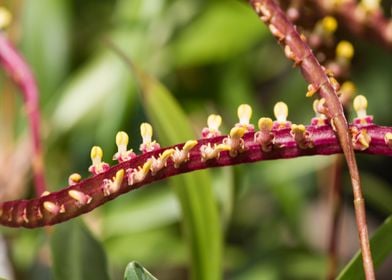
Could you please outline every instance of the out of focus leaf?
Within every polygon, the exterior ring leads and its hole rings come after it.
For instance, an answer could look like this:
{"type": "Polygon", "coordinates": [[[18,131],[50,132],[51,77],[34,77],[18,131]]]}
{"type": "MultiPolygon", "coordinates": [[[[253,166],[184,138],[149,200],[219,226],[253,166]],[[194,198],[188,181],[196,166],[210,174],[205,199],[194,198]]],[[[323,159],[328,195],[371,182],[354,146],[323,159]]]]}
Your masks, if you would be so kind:
{"type": "Polygon", "coordinates": [[[124,277],[125,280],[155,280],[158,278],[156,278],[141,265],[138,263],[134,261],[127,265],[125,272],[124,277]]]}
{"type": "Polygon", "coordinates": [[[392,213],[392,190],[388,184],[380,178],[365,172],[361,172],[363,191],[367,202],[374,207],[387,214],[392,213]]]}
{"type": "Polygon", "coordinates": [[[175,60],[178,65],[183,66],[197,65],[209,63],[221,62],[244,51],[253,45],[267,34],[265,27],[259,23],[259,19],[254,14],[251,9],[239,2],[233,1],[219,1],[209,6],[199,18],[189,25],[189,27],[182,31],[180,36],[174,44],[174,48],[175,60]]]}
{"type": "Polygon", "coordinates": [[[40,88],[41,96],[41,100],[45,99],[51,95],[64,77],[68,69],[69,59],[70,34],[69,30],[70,20],[70,16],[69,1],[59,0],[54,1],[50,0],[40,0],[36,1],[23,1],[23,15],[19,17],[22,21],[23,31],[21,38],[22,40],[22,49],[37,78],[40,88]]]}
{"type": "Polygon", "coordinates": [[[106,239],[118,235],[133,234],[137,232],[141,232],[157,228],[177,222],[180,218],[181,214],[180,206],[173,192],[172,192],[167,187],[154,192],[149,193],[145,196],[138,196],[137,199],[130,201],[130,203],[122,204],[124,203],[119,204],[120,209],[116,208],[106,214],[104,221],[104,234],[106,239]],[[161,213],[165,213],[164,217],[161,213]]]}
{"type": "MultiPolygon", "coordinates": [[[[108,104],[107,99],[113,98],[113,95],[120,96],[124,95],[127,96],[131,83],[129,78],[130,74],[123,62],[110,51],[106,50],[93,57],[82,69],[75,73],[65,86],[61,93],[61,98],[57,103],[59,104],[53,114],[52,123],[58,133],[64,133],[73,127],[76,123],[80,123],[88,114],[95,110],[97,119],[102,116],[102,107],[108,104]]],[[[141,34],[137,32],[131,33],[120,33],[113,35],[113,40],[118,44],[125,47],[129,53],[137,54],[141,48],[141,34]]],[[[106,119],[114,119],[112,115],[111,116],[106,119]]]]}
{"type": "Polygon", "coordinates": [[[77,219],[69,222],[58,225],[54,228],[51,240],[51,244],[53,260],[53,267],[55,279],[62,280],[82,280],[86,279],[103,280],[109,279],[106,261],[106,256],[100,243],[94,238],[86,227],[77,219]]]}
{"type": "MultiPolygon", "coordinates": [[[[385,259],[392,253],[392,242],[390,241],[392,234],[392,216],[389,216],[385,221],[378,229],[372,237],[370,243],[375,268],[382,264],[385,259]]],[[[362,255],[359,251],[343,269],[337,279],[340,280],[348,280],[355,279],[359,280],[361,279],[365,279],[362,263],[362,255]]]]}
{"type": "MultiPolygon", "coordinates": [[[[182,209],[184,221],[184,230],[187,235],[192,257],[192,279],[220,279],[221,275],[221,258],[222,232],[219,220],[217,206],[213,195],[210,175],[208,171],[201,171],[172,178],[173,185],[180,202],[182,209]]],[[[142,89],[142,96],[145,109],[151,121],[157,130],[160,140],[163,145],[169,145],[196,138],[185,114],[171,94],[163,85],[134,65],[133,68],[142,89]]]]}

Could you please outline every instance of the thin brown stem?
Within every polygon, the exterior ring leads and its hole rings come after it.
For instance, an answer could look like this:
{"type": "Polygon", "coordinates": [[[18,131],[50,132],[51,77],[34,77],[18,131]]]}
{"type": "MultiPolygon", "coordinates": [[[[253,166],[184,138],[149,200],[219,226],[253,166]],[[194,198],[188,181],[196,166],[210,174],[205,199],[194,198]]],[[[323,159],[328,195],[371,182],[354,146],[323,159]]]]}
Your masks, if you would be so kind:
{"type": "Polygon", "coordinates": [[[250,3],[256,12],[269,28],[271,32],[284,47],[286,56],[294,61],[296,66],[300,67],[302,74],[307,82],[324,98],[327,106],[325,113],[329,119],[336,133],[345,156],[349,169],[354,197],[354,203],[358,230],[363,259],[364,271],[367,279],[375,279],[373,263],[370,249],[366,219],[365,204],[361,189],[359,173],[351,140],[346,119],[344,115],[342,106],[337,96],[337,82],[328,77],[323,67],[321,66],[303,37],[298,33],[293,25],[288,19],[286,15],[275,1],[271,0],[250,0],[250,3]]]}

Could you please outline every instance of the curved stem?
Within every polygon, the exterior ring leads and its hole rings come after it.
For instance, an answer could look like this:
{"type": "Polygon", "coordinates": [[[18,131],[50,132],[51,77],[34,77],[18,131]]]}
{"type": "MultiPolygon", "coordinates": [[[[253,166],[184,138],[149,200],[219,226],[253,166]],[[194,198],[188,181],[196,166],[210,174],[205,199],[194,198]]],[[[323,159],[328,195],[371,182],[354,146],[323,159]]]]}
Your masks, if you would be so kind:
{"type": "MultiPolygon", "coordinates": [[[[260,161],[276,159],[284,159],[310,155],[328,155],[343,152],[333,130],[330,125],[311,125],[306,127],[307,142],[309,146],[304,146],[303,139],[294,136],[290,128],[271,129],[271,138],[261,143],[257,139],[254,132],[248,132],[238,141],[242,144],[240,150],[228,149],[223,149],[215,153],[207,160],[201,151],[207,146],[214,147],[219,150],[222,144],[229,142],[230,136],[220,136],[198,140],[181,163],[169,157],[165,163],[157,169],[151,163],[160,158],[164,154],[169,154],[169,150],[182,150],[184,143],[146,153],[116,165],[104,172],[61,190],[35,199],[4,202],[0,206],[0,224],[12,227],[22,227],[33,228],[60,223],[90,211],[120,195],[156,181],[180,174],[202,169],[260,161]],[[137,176],[133,176],[135,171],[139,172],[137,176]]],[[[371,141],[367,149],[360,151],[364,153],[392,156],[392,147],[384,140],[386,133],[392,133],[392,127],[382,127],[371,124],[366,126],[359,125],[351,126],[358,129],[365,130],[371,141]]]]}
{"type": "Polygon", "coordinates": [[[25,107],[28,118],[31,134],[33,154],[32,161],[36,193],[39,197],[46,189],[46,185],[44,175],[44,171],[42,150],[40,132],[40,117],[38,99],[38,89],[33,75],[29,67],[20,54],[8,40],[0,31],[0,63],[13,80],[18,87],[20,88],[24,98],[25,107]]]}

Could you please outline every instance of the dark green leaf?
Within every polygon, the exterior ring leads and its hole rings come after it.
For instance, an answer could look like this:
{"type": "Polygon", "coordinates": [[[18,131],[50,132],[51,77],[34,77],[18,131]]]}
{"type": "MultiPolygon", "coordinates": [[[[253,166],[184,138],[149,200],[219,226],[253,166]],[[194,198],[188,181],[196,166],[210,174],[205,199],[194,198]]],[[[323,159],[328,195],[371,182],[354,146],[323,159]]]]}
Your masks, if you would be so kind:
{"type": "Polygon", "coordinates": [[[102,248],[100,243],[96,240],[80,220],[73,220],[66,223],[55,226],[54,229],[51,240],[51,244],[53,259],[53,266],[55,279],[62,280],[82,280],[86,279],[103,280],[109,280],[105,253],[102,248]]]}
{"type": "MultiPolygon", "coordinates": [[[[389,216],[385,221],[383,225],[380,226],[371,239],[370,244],[375,268],[382,264],[385,259],[392,253],[392,244],[391,240],[392,232],[392,216],[389,216]]],[[[362,256],[359,251],[342,271],[337,279],[342,280],[361,279],[365,279],[362,264],[362,256]]]]}

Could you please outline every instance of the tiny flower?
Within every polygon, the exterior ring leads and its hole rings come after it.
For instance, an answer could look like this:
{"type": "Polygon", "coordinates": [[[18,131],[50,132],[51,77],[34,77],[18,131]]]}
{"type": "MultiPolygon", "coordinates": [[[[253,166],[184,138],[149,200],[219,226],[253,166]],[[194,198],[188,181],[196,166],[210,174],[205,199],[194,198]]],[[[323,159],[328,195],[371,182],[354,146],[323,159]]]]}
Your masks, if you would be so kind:
{"type": "Polygon", "coordinates": [[[371,140],[372,140],[366,129],[360,129],[360,130],[356,127],[351,127],[350,130],[352,137],[352,141],[354,149],[357,150],[363,151],[370,147],[371,140]]]}
{"type": "Polygon", "coordinates": [[[306,130],[305,126],[301,124],[298,125],[294,124],[291,127],[291,134],[293,137],[299,148],[304,149],[311,148],[314,146],[310,138],[309,134],[306,130]]]}
{"type": "Polygon", "coordinates": [[[339,42],[336,48],[336,58],[339,60],[344,60],[348,62],[351,60],[354,55],[354,48],[352,44],[349,42],[344,40],[339,42]]]}
{"type": "Polygon", "coordinates": [[[89,171],[95,175],[102,173],[106,171],[110,168],[109,164],[102,162],[103,153],[102,149],[98,146],[93,146],[91,150],[90,157],[91,155],[92,164],[89,168],[89,171]]]}
{"type": "Polygon", "coordinates": [[[252,107],[247,104],[242,104],[238,107],[237,114],[240,122],[235,125],[237,127],[241,127],[245,129],[245,132],[252,132],[254,131],[254,127],[251,123],[250,125],[250,119],[252,115],[252,107]]]}
{"type": "Polygon", "coordinates": [[[68,193],[69,196],[77,202],[77,205],[78,207],[83,206],[90,203],[92,201],[92,197],[88,195],[83,193],[83,192],[75,190],[69,190],[68,193]]]}
{"type": "Polygon", "coordinates": [[[338,93],[339,99],[343,105],[344,105],[348,104],[349,100],[351,100],[352,97],[356,91],[356,88],[354,83],[350,81],[347,81],[343,83],[338,93]]]}
{"type": "Polygon", "coordinates": [[[391,132],[387,132],[384,137],[384,140],[386,144],[387,144],[389,148],[392,148],[392,134],[391,132]]]}
{"type": "Polygon", "coordinates": [[[129,185],[132,185],[143,181],[149,172],[151,168],[153,160],[152,159],[148,159],[144,164],[143,166],[140,166],[137,168],[128,169],[126,172],[127,172],[128,182],[129,185]]]}
{"type": "Polygon", "coordinates": [[[260,118],[258,122],[259,131],[254,134],[254,142],[260,144],[264,152],[269,152],[272,148],[272,143],[274,138],[274,134],[271,131],[273,126],[273,122],[272,119],[268,118],[260,118]]]}
{"type": "Polygon", "coordinates": [[[152,137],[153,133],[152,126],[148,123],[142,123],[140,127],[141,137],[142,135],[143,142],[140,146],[140,152],[141,150],[144,154],[145,153],[159,149],[160,149],[160,145],[155,141],[152,141],[152,137]]]}
{"type": "Polygon", "coordinates": [[[288,108],[286,104],[283,102],[279,102],[275,104],[274,109],[274,113],[276,120],[274,123],[274,128],[277,129],[283,128],[287,128],[291,126],[291,122],[287,121],[288,112],[288,108]]]}
{"type": "Polygon", "coordinates": [[[45,201],[44,203],[43,201],[43,206],[46,211],[53,215],[57,215],[59,213],[64,213],[65,211],[65,209],[63,205],[60,206],[56,203],[49,201],[45,201]]]}
{"type": "Polygon", "coordinates": [[[222,122],[222,119],[220,115],[210,114],[207,120],[207,127],[203,128],[202,133],[202,138],[208,138],[215,137],[221,135],[219,128],[222,122]]]}
{"type": "Polygon", "coordinates": [[[184,145],[181,150],[177,147],[176,146],[174,152],[172,155],[172,160],[174,163],[174,167],[177,168],[184,162],[188,161],[190,153],[190,151],[193,147],[197,145],[198,142],[195,140],[188,140],[184,145]]]}
{"type": "Polygon", "coordinates": [[[160,155],[157,160],[155,157],[150,158],[152,159],[152,161],[151,168],[150,168],[152,175],[154,175],[164,167],[165,167],[168,159],[172,156],[175,151],[174,149],[167,149],[161,154],[160,155]]]}
{"type": "Polygon", "coordinates": [[[313,105],[313,109],[315,113],[315,117],[311,119],[311,124],[316,126],[320,126],[327,125],[327,118],[325,114],[324,114],[326,111],[325,103],[325,99],[323,98],[319,100],[319,99],[314,100],[313,105]]]}
{"type": "Polygon", "coordinates": [[[226,151],[230,151],[231,149],[231,147],[229,145],[225,144],[214,144],[214,146],[210,146],[212,145],[209,143],[206,145],[202,145],[200,148],[201,157],[201,161],[205,161],[216,158],[219,158],[221,152],[226,151]]]}
{"type": "Polygon", "coordinates": [[[247,130],[243,127],[233,127],[230,132],[229,136],[224,139],[223,140],[223,144],[228,145],[230,148],[230,156],[234,157],[235,156],[239,153],[245,150],[244,140],[242,138],[246,131],[247,130]]]}
{"type": "Polygon", "coordinates": [[[44,197],[50,195],[50,192],[48,191],[44,191],[41,195],[40,197],[44,197]]]}
{"type": "Polygon", "coordinates": [[[81,176],[81,175],[77,173],[74,173],[70,175],[68,179],[68,183],[70,186],[75,185],[80,182],[82,177],[81,176]]]}
{"type": "Polygon", "coordinates": [[[354,124],[363,124],[361,125],[367,124],[371,124],[373,121],[373,117],[368,115],[367,114],[367,109],[368,103],[366,97],[362,95],[359,95],[355,97],[353,103],[354,110],[355,110],[357,114],[357,118],[354,119],[354,124]]]}
{"type": "Polygon", "coordinates": [[[114,154],[113,159],[113,160],[117,160],[121,163],[122,162],[127,161],[136,157],[136,155],[133,151],[132,149],[128,150],[127,151],[127,147],[129,140],[128,134],[122,131],[121,131],[117,133],[116,138],[116,144],[118,148],[118,152],[114,154]]]}
{"type": "Polygon", "coordinates": [[[363,9],[365,12],[369,13],[373,13],[379,10],[380,10],[380,4],[381,0],[361,0],[359,7],[363,9]]]}
{"type": "Polygon", "coordinates": [[[337,20],[334,17],[330,16],[325,16],[321,21],[321,26],[323,31],[328,34],[331,34],[335,32],[338,26],[337,20]]]}
{"type": "Polygon", "coordinates": [[[104,196],[108,196],[113,193],[116,193],[121,187],[123,181],[124,175],[124,169],[121,169],[117,171],[115,176],[111,179],[113,180],[108,179],[104,179],[103,181],[103,185],[102,189],[104,193],[104,196]]]}
{"type": "Polygon", "coordinates": [[[312,84],[309,84],[307,90],[306,97],[311,97],[320,89],[318,88],[312,84]]]}

